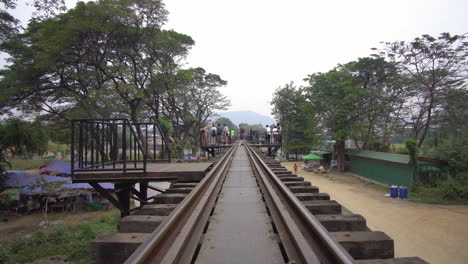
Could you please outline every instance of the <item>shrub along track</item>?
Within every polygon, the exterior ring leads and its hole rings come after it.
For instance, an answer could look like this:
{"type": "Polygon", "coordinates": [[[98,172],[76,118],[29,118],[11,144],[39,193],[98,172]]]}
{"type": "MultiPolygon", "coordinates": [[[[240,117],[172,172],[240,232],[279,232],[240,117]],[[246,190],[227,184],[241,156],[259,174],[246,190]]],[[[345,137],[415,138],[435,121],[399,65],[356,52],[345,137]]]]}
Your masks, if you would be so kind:
{"type": "Polygon", "coordinates": [[[317,187],[288,171],[276,161],[262,155],[259,150],[254,150],[250,146],[237,144],[226,152],[200,183],[175,183],[163,194],[156,196],[153,205],[149,205],[120,220],[118,233],[111,233],[97,238],[93,243],[93,257],[96,263],[188,263],[427,263],[418,258],[407,258],[395,259],[393,240],[382,232],[375,232],[368,229],[365,220],[362,216],[349,213],[342,213],[341,205],[331,200],[328,194],[320,193],[317,187]]]}

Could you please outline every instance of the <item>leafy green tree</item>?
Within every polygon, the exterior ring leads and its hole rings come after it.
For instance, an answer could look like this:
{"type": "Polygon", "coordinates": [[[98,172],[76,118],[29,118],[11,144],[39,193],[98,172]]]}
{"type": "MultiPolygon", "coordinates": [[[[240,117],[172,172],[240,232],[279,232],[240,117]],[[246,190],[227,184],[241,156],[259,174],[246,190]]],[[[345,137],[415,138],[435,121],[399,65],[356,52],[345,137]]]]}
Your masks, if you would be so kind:
{"type": "Polygon", "coordinates": [[[236,135],[239,133],[239,127],[232,122],[229,118],[223,117],[221,117],[217,119],[216,120],[214,123],[215,125],[219,124],[223,127],[225,123],[229,129],[235,131],[236,135]]]}
{"type": "Polygon", "coordinates": [[[326,73],[317,73],[310,75],[307,79],[309,85],[306,89],[306,97],[312,108],[312,111],[323,128],[336,142],[334,148],[332,159],[337,160],[337,167],[339,171],[344,171],[345,141],[352,135],[358,121],[361,116],[360,110],[362,99],[366,95],[365,90],[361,89],[358,80],[348,71],[347,71],[340,66],[326,73]]]}
{"type": "Polygon", "coordinates": [[[0,147],[0,189],[3,189],[4,185],[4,181],[6,180],[6,176],[7,168],[10,167],[10,163],[9,163],[5,154],[1,148],[1,145],[0,147]]]}
{"type": "Polygon", "coordinates": [[[21,101],[34,108],[67,118],[70,111],[77,108],[89,117],[102,117],[127,116],[134,122],[140,119],[139,115],[145,102],[145,93],[158,73],[177,67],[177,62],[186,56],[188,50],[194,43],[190,37],[173,31],[162,30],[161,27],[166,20],[167,13],[161,1],[142,0],[137,2],[126,0],[104,0],[99,2],[79,3],[75,8],[52,19],[31,22],[25,33],[3,45],[12,57],[9,69],[3,72],[2,86],[7,92],[2,101],[11,105],[21,101]]]}
{"type": "Polygon", "coordinates": [[[0,8],[0,43],[1,43],[10,38],[14,35],[18,33],[18,30],[17,25],[19,21],[12,16],[8,11],[7,9],[14,9],[16,5],[15,1],[11,0],[1,0],[0,3],[3,4],[4,8],[0,8]]]}
{"type": "Polygon", "coordinates": [[[41,211],[43,215],[45,222],[46,226],[50,225],[49,224],[48,219],[48,203],[51,197],[55,197],[59,196],[60,192],[65,190],[61,187],[68,182],[64,181],[57,181],[53,182],[47,181],[44,177],[40,177],[31,185],[31,189],[35,191],[35,189],[39,191],[39,199],[41,206],[41,211]]]}
{"type": "Polygon", "coordinates": [[[288,155],[291,153],[302,153],[306,152],[314,145],[315,145],[320,137],[318,136],[317,123],[310,104],[306,100],[304,88],[299,88],[294,85],[294,82],[278,88],[273,95],[271,103],[273,107],[272,113],[279,122],[282,128],[282,150],[288,155]]]}
{"type": "Polygon", "coordinates": [[[0,124],[0,133],[2,136],[0,140],[0,148],[5,149],[9,149],[13,155],[29,153],[43,154],[47,150],[48,136],[47,129],[39,122],[29,122],[16,119],[8,119],[0,124]]]}
{"type": "Polygon", "coordinates": [[[401,122],[400,117],[405,99],[406,93],[400,76],[395,65],[386,61],[382,58],[365,57],[348,63],[343,66],[343,70],[350,72],[362,91],[358,110],[359,112],[359,120],[355,121],[355,127],[351,137],[358,148],[380,151],[386,151],[392,133],[401,126],[401,122]]]}
{"type": "Polygon", "coordinates": [[[180,69],[175,76],[176,82],[172,82],[172,85],[167,87],[170,91],[165,94],[166,100],[163,100],[163,106],[161,115],[168,119],[172,120],[172,125],[174,129],[174,138],[182,140],[188,137],[193,138],[191,147],[194,155],[200,143],[199,133],[200,129],[216,111],[225,110],[230,103],[228,99],[217,89],[228,84],[219,75],[208,73],[202,68],[190,68],[188,69],[180,69]]]}
{"type": "Polygon", "coordinates": [[[468,35],[455,35],[453,36],[448,33],[442,33],[439,37],[435,38],[429,35],[423,35],[409,42],[402,41],[390,42],[385,43],[385,48],[379,53],[383,56],[385,56],[391,61],[397,63],[402,76],[407,75],[412,83],[406,87],[411,90],[413,95],[411,99],[407,101],[408,109],[407,113],[412,121],[413,127],[413,131],[412,136],[418,140],[418,147],[421,147],[430,129],[434,122],[434,114],[441,105],[446,94],[451,90],[466,90],[468,47],[466,40],[468,35]]]}

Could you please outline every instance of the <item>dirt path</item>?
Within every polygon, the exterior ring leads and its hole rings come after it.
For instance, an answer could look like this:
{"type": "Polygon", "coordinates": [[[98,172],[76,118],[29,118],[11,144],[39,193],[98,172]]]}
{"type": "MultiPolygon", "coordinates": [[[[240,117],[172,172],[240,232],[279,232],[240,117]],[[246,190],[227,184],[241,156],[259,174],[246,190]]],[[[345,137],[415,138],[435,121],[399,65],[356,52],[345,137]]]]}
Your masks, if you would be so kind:
{"type": "MultiPolygon", "coordinates": [[[[331,198],[337,201],[354,213],[363,215],[366,219],[370,229],[377,231],[383,231],[394,239],[396,257],[418,256],[431,263],[468,263],[468,206],[433,205],[417,203],[383,196],[387,191],[349,175],[320,175],[298,169],[298,174],[319,187],[321,192],[329,193],[331,198]]],[[[281,163],[292,171],[293,161],[281,163]]]]}

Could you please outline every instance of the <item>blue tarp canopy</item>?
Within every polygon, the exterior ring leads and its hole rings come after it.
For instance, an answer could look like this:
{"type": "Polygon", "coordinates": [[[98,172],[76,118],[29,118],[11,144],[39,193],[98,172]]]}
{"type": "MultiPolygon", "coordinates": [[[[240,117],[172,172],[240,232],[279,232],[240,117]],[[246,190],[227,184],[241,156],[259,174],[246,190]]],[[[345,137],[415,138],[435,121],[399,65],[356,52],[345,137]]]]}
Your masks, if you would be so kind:
{"type": "MultiPolygon", "coordinates": [[[[44,178],[48,182],[55,182],[60,181],[65,183],[61,188],[74,189],[93,189],[93,187],[86,183],[72,183],[71,178],[45,175],[32,175],[28,173],[21,171],[14,171],[9,173],[8,172],[5,182],[5,187],[13,188],[24,187],[29,186],[35,183],[37,179],[44,178]]],[[[114,189],[114,184],[110,183],[98,183],[105,189],[114,189]]],[[[27,192],[40,192],[40,190],[36,190],[27,190],[27,192]]]]}
{"type": "MultiPolygon", "coordinates": [[[[41,172],[44,172],[48,174],[52,173],[57,174],[71,175],[71,163],[69,162],[54,160],[48,166],[41,169],[41,172]]],[[[75,164],[75,168],[77,168],[77,166],[79,165],[75,164]]]]}

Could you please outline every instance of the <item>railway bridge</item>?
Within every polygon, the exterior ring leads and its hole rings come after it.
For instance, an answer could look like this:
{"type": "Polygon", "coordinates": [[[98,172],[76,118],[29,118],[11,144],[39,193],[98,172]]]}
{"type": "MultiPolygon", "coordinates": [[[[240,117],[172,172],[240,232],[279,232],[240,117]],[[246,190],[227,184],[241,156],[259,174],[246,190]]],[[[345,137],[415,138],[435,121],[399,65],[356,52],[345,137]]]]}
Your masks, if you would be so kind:
{"type": "MultiPolygon", "coordinates": [[[[394,258],[394,241],[383,232],[369,230],[364,217],[354,214],[331,199],[328,194],[320,192],[318,187],[285,169],[279,162],[264,154],[259,148],[243,142],[238,142],[224,147],[212,160],[198,169],[198,174],[177,167],[183,164],[172,163],[175,167],[162,169],[148,166],[141,172],[130,171],[122,172],[123,166],[107,161],[93,162],[95,170],[83,173],[83,169],[74,175],[74,180],[92,182],[96,187],[102,178],[122,184],[126,183],[128,191],[124,188],[116,190],[116,194],[107,194],[121,210],[123,216],[118,225],[118,231],[99,236],[92,243],[92,259],[96,263],[327,263],[428,263],[418,257],[394,258]],[[163,180],[172,182],[169,189],[159,189],[160,193],[153,197],[146,197],[133,187],[137,183],[149,187],[148,181],[163,180]],[[130,195],[139,193],[140,206],[132,209],[122,207],[130,195]],[[98,171],[109,167],[111,172],[98,171]],[[118,192],[129,193],[124,196],[118,192]]],[[[132,163],[138,164],[136,157],[143,155],[151,148],[140,142],[141,153],[133,155],[132,163]]],[[[131,127],[132,132],[136,139],[147,132],[139,127],[131,127]]],[[[110,155],[105,151],[95,150],[98,156],[110,155]]],[[[103,141],[99,141],[99,149],[104,147],[103,141]]],[[[99,136],[94,135],[92,141],[98,141],[99,136]]],[[[85,156],[79,155],[79,160],[85,156]]]]}

